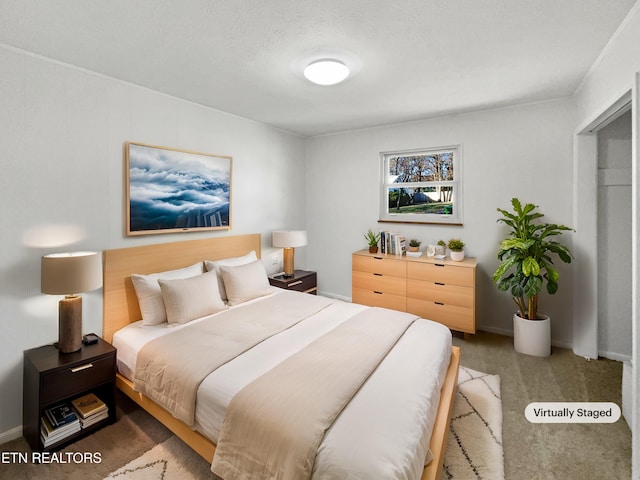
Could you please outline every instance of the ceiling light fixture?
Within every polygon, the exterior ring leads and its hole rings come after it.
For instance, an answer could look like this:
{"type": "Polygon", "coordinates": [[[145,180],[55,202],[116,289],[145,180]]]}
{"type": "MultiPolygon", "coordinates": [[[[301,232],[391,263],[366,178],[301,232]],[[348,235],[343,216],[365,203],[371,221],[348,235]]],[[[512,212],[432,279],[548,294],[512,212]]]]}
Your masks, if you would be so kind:
{"type": "Polygon", "coordinates": [[[304,76],[310,81],[316,84],[325,86],[338,84],[343,81],[349,76],[350,72],[349,68],[343,63],[337,60],[329,59],[322,59],[310,63],[304,70],[304,76]]]}

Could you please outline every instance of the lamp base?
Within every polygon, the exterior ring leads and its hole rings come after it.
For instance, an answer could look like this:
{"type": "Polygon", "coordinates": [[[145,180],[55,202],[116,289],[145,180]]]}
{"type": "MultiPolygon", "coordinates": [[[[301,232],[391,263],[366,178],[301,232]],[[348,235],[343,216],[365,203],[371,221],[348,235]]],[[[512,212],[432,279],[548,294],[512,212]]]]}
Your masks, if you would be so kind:
{"type": "Polygon", "coordinates": [[[289,278],[294,276],[294,247],[285,247],[283,254],[283,260],[284,276],[289,278]]]}
{"type": "Polygon", "coordinates": [[[57,347],[60,353],[71,353],[80,350],[82,346],[82,300],[81,296],[69,295],[59,302],[59,331],[57,347]]]}

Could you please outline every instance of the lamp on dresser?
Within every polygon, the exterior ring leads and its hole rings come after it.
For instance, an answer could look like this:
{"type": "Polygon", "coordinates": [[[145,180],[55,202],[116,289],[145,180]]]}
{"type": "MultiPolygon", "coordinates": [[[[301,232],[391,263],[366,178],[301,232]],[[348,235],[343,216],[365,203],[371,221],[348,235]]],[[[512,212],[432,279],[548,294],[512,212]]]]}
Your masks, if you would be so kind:
{"type": "Polygon", "coordinates": [[[62,353],[70,353],[80,350],[82,346],[82,298],[76,294],[97,289],[102,286],[102,262],[101,255],[96,252],[74,252],[51,254],[43,256],[41,262],[41,289],[42,293],[54,295],[66,295],[59,303],[59,328],[57,349],[62,353]]]}
{"type": "Polygon", "coordinates": [[[286,230],[282,231],[272,231],[272,246],[284,249],[283,259],[284,273],[285,278],[294,276],[294,251],[295,247],[299,247],[307,245],[307,231],[286,230]]]}

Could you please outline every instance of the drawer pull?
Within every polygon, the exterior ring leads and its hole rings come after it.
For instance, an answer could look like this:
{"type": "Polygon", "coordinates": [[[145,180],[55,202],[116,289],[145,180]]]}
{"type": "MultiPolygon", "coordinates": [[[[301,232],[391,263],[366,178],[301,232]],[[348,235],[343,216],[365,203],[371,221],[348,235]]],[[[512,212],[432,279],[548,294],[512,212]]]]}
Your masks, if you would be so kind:
{"type": "Polygon", "coordinates": [[[445,286],[445,284],[440,282],[435,282],[435,284],[441,286],[445,286]]]}
{"type": "Polygon", "coordinates": [[[303,283],[302,280],[301,280],[294,282],[287,285],[287,287],[291,287],[302,284],[303,283]]]}
{"type": "Polygon", "coordinates": [[[445,306],[444,305],[444,303],[438,302],[433,302],[437,305],[445,306]]]}
{"type": "Polygon", "coordinates": [[[384,258],[380,257],[374,257],[376,256],[372,257],[376,260],[381,260],[384,258]]]}
{"type": "Polygon", "coordinates": [[[444,267],[447,265],[441,264],[434,263],[436,264],[433,264],[437,267],[444,267]]]}
{"type": "Polygon", "coordinates": [[[383,277],[382,276],[384,275],[379,273],[375,273],[372,275],[377,276],[383,277]]]}
{"type": "Polygon", "coordinates": [[[384,292],[377,291],[373,291],[374,294],[382,295],[383,293],[384,292]]]}
{"type": "Polygon", "coordinates": [[[70,369],[72,373],[77,373],[77,372],[91,368],[94,366],[92,363],[89,363],[87,364],[73,368],[70,369]]]}

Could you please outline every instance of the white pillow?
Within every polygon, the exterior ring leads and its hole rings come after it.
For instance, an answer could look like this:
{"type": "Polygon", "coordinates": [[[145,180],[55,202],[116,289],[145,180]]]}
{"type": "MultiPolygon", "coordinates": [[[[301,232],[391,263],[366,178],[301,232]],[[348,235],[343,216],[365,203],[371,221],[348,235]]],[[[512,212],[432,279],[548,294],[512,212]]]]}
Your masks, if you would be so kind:
{"type": "Polygon", "coordinates": [[[252,251],[243,256],[223,259],[215,261],[205,260],[205,266],[207,271],[216,271],[218,275],[218,283],[221,297],[225,302],[227,299],[227,295],[224,283],[220,273],[220,267],[225,266],[237,266],[247,264],[257,260],[257,256],[255,251],[252,251]]]}
{"type": "Polygon", "coordinates": [[[216,272],[208,272],[201,275],[184,279],[159,279],[158,282],[161,290],[169,324],[182,324],[201,317],[218,312],[227,308],[219,295],[217,276],[216,272]]]}
{"type": "Polygon", "coordinates": [[[161,279],[179,279],[192,277],[203,273],[203,267],[202,263],[198,263],[191,266],[179,269],[145,275],[132,274],[131,278],[136,292],[143,321],[143,325],[157,325],[167,321],[166,313],[158,280],[161,279]]]}
{"type": "Polygon", "coordinates": [[[220,270],[225,286],[228,298],[228,305],[233,306],[255,298],[268,295],[272,293],[265,268],[261,260],[256,261],[248,264],[237,266],[221,266],[220,270]]]}

